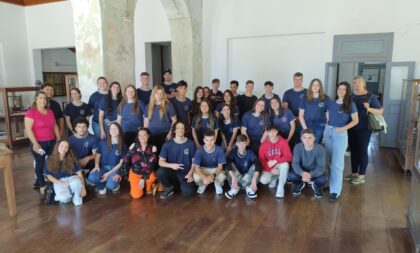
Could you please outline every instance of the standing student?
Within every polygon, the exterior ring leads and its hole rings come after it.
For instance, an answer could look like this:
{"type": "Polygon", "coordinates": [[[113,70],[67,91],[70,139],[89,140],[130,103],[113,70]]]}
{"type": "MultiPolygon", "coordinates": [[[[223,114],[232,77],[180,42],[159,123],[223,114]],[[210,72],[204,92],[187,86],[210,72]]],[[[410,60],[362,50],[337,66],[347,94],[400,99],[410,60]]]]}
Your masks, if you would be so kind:
{"type": "Polygon", "coordinates": [[[368,112],[377,115],[382,115],[383,110],[378,98],[366,89],[366,83],[363,77],[359,76],[353,77],[353,83],[354,91],[352,95],[352,99],[356,106],[357,107],[359,122],[356,126],[348,130],[349,144],[351,155],[351,161],[352,173],[344,178],[344,180],[349,181],[353,184],[361,184],[365,182],[365,176],[369,158],[368,155],[368,148],[372,131],[368,130],[368,112]]]}
{"type": "Polygon", "coordinates": [[[70,148],[70,143],[66,140],[60,140],[56,145],[53,153],[48,159],[48,165],[44,172],[49,181],[53,183],[55,194],[55,201],[59,201],[61,203],[67,203],[72,201],[75,206],[81,205],[83,202],[82,198],[86,196],[86,192],[83,173],[82,175],[81,168],[70,148]]]}
{"type": "Polygon", "coordinates": [[[254,104],[252,110],[244,114],[242,120],[241,133],[247,136],[249,148],[256,154],[258,154],[259,146],[260,148],[260,143],[264,141],[266,137],[265,129],[271,123],[269,117],[265,112],[265,101],[262,99],[258,99],[254,104]]]}
{"type": "Polygon", "coordinates": [[[216,78],[212,80],[212,88],[210,91],[210,95],[212,104],[214,107],[212,108],[216,108],[218,104],[223,102],[223,93],[219,90],[220,86],[220,80],[216,78]]]}
{"type": "Polygon", "coordinates": [[[269,81],[266,81],[264,84],[264,88],[265,92],[261,97],[261,99],[264,99],[265,103],[265,107],[268,111],[268,108],[270,108],[270,103],[273,98],[277,98],[280,102],[281,101],[280,97],[277,94],[273,93],[273,86],[274,86],[273,82],[269,81]]]}
{"type": "Polygon", "coordinates": [[[101,102],[103,98],[107,96],[108,92],[108,82],[106,78],[104,77],[98,77],[97,82],[98,90],[91,95],[89,99],[88,105],[89,105],[93,115],[92,120],[92,128],[95,135],[99,140],[101,136],[100,134],[99,115],[99,107],[101,102]]]}
{"type": "Polygon", "coordinates": [[[352,101],[350,84],[347,82],[341,82],[337,87],[335,100],[330,101],[327,106],[327,124],[323,135],[327,159],[327,164],[329,164],[330,180],[329,179],[330,191],[330,196],[329,200],[332,202],[337,200],[340,197],[342,189],[343,174],[344,168],[344,157],[348,142],[347,135],[347,130],[357,125],[359,121],[356,106],[352,101]]]}
{"type": "Polygon", "coordinates": [[[234,99],[235,103],[236,101],[236,100],[239,95],[237,92],[239,84],[240,83],[236,80],[231,80],[230,83],[229,87],[231,92],[232,92],[234,99]]]}
{"type": "Polygon", "coordinates": [[[216,108],[214,112],[215,116],[218,118],[219,118],[221,110],[224,105],[228,105],[230,106],[232,111],[236,117],[238,117],[240,112],[239,109],[240,108],[236,105],[235,100],[233,94],[230,90],[226,90],[223,94],[223,102],[219,103],[216,108]]]}
{"type": "Polygon", "coordinates": [[[65,125],[63,112],[61,107],[59,103],[53,99],[52,99],[54,95],[54,88],[52,84],[46,83],[42,85],[40,89],[46,94],[47,98],[47,107],[53,111],[55,118],[55,120],[59,129],[60,135],[62,137],[64,137],[65,129],[65,125]]]}
{"type": "Polygon", "coordinates": [[[186,96],[188,89],[188,85],[186,81],[182,80],[178,82],[176,91],[176,96],[171,99],[170,100],[173,105],[176,112],[178,122],[179,121],[181,121],[189,125],[191,121],[192,101],[187,97],[186,96]]]}
{"type": "Polygon", "coordinates": [[[138,133],[138,129],[143,128],[143,124],[144,104],[138,100],[137,95],[136,89],[134,85],[128,85],[125,89],[124,96],[121,102],[118,106],[117,122],[121,125],[123,132],[124,140],[124,145],[129,146],[134,142],[137,137],[138,133]]]}
{"type": "Polygon", "coordinates": [[[276,193],[277,198],[284,198],[284,186],[286,182],[289,168],[289,164],[292,160],[292,156],[289,145],[285,139],[278,135],[278,131],[275,125],[272,124],[267,127],[268,138],[260,145],[258,156],[263,169],[261,174],[260,181],[263,185],[268,184],[270,188],[277,188],[276,193]]]}
{"type": "Polygon", "coordinates": [[[211,95],[210,88],[206,86],[204,87],[203,88],[203,99],[207,99],[207,100],[211,101],[211,97],[210,93],[211,95]]]}
{"type": "Polygon", "coordinates": [[[258,178],[260,174],[261,170],[261,166],[259,161],[256,155],[250,150],[246,149],[247,143],[247,136],[240,134],[236,139],[236,148],[232,150],[227,159],[227,163],[226,167],[228,174],[228,181],[231,188],[225,195],[228,199],[232,199],[238,193],[240,189],[245,189],[247,196],[252,199],[257,197],[257,189],[258,178]]]}
{"type": "Polygon", "coordinates": [[[103,97],[99,107],[99,119],[100,135],[100,139],[105,139],[108,133],[108,128],[112,122],[116,122],[117,118],[118,106],[122,99],[121,88],[120,84],[115,81],[111,83],[107,96],[103,97]]]}
{"type": "Polygon", "coordinates": [[[69,136],[69,140],[70,146],[75,155],[78,162],[82,168],[82,171],[86,174],[90,172],[95,166],[96,151],[98,146],[98,140],[95,135],[89,134],[88,130],[89,126],[89,122],[86,118],[80,117],[75,120],[74,125],[75,134],[69,136]]]}
{"type": "Polygon", "coordinates": [[[174,185],[179,185],[181,191],[184,196],[192,196],[195,190],[195,186],[193,180],[192,160],[195,153],[195,147],[194,142],[185,136],[187,126],[184,122],[178,121],[174,124],[172,132],[175,137],[165,142],[159,156],[159,166],[157,173],[158,180],[165,186],[165,190],[160,195],[160,199],[165,199],[174,194],[174,185]]]}
{"type": "Polygon", "coordinates": [[[194,181],[198,186],[197,194],[203,194],[209,184],[214,183],[216,196],[223,194],[223,186],[226,176],[223,167],[226,162],[226,158],[223,149],[219,146],[215,145],[216,139],[214,131],[209,130],[204,133],[204,143],[206,144],[199,148],[196,153],[193,160],[193,167],[194,165],[193,177],[194,181]]]}
{"type": "Polygon", "coordinates": [[[197,86],[194,92],[194,97],[192,103],[192,111],[191,116],[193,117],[199,113],[200,109],[200,104],[204,97],[204,90],[202,86],[197,86]]]}
{"type": "Polygon", "coordinates": [[[294,148],[293,155],[292,166],[293,170],[289,172],[288,179],[294,184],[293,193],[294,197],[300,195],[302,190],[306,184],[310,185],[313,190],[315,198],[320,199],[323,197],[322,189],[327,181],[324,171],[325,171],[325,150],[321,145],[315,142],[315,133],[310,129],[304,129],[301,134],[301,143],[296,144],[294,148]]]}
{"type": "Polygon", "coordinates": [[[109,125],[109,135],[107,135],[107,139],[100,142],[96,153],[97,153],[95,160],[95,166],[92,170],[88,177],[88,181],[94,184],[98,191],[99,195],[106,195],[107,189],[113,192],[117,192],[119,190],[120,186],[121,177],[118,172],[122,165],[124,157],[126,153],[126,149],[124,145],[123,140],[122,130],[119,124],[114,122],[109,125]]]}
{"type": "Polygon", "coordinates": [[[245,92],[243,95],[239,95],[237,99],[237,103],[239,107],[240,115],[239,114],[239,119],[243,119],[242,118],[244,114],[252,109],[254,105],[258,98],[253,94],[254,86],[254,82],[251,80],[247,80],[245,86],[245,92]]]}
{"type": "Polygon", "coordinates": [[[308,129],[308,128],[313,130],[316,138],[316,142],[320,144],[322,141],[322,137],[324,132],[326,121],[326,108],[329,101],[329,97],[324,94],[321,80],[317,79],[313,79],[310,83],[309,89],[308,89],[306,94],[301,100],[299,107],[299,118],[301,125],[303,129],[308,129]]]}
{"type": "Polygon", "coordinates": [[[148,194],[152,193],[152,188],[157,178],[155,171],[157,167],[157,148],[148,142],[150,135],[148,129],[142,128],[138,130],[138,138],[128,152],[124,158],[121,170],[118,172],[121,176],[126,177],[128,172],[128,180],[130,183],[130,196],[135,199],[141,198],[144,194],[144,188],[146,188],[146,193],[148,194]]]}
{"type": "Polygon", "coordinates": [[[64,111],[65,119],[67,128],[70,134],[74,134],[74,130],[73,126],[74,122],[77,118],[82,117],[86,118],[90,116],[91,116],[92,113],[90,109],[89,105],[81,101],[81,93],[79,89],[77,88],[73,88],[70,90],[71,98],[71,102],[66,105],[64,111]]]}
{"type": "Polygon", "coordinates": [[[166,98],[168,99],[172,99],[174,96],[175,98],[177,85],[173,80],[173,78],[171,69],[164,69],[163,72],[163,80],[164,78],[163,84],[162,86],[166,94],[166,98]]]}
{"type": "Polygon", "coordinates": [[[226,149],[226,154],[229,154],[233,147],[236,139],[237,134],[240,128],[240,123],[237,117],[233,114],[230,106],[226,104],[224,104],[221,110],[220,126],[223,145],[226,149]]]}
{"type": "Polygon", "coordinates": [[[177,119],[175,110],[171,102],[167,100],[166,94],[162,86],[157,85],[153,88],[151,96],[150,103],[146,106],[144,114],[144,127],[149,129],[151,134],[150,138],[150,142],[158,148],[158,154],[165,140],[169,140],[171,138],[170,129],[177,119]]]}
{"type": "Polygon", "coordinates": [[[151,89],[149,88],[150,76],[148,72],[142,72],[140,75],[140,80],[141,84],[139,88],[137,88],[137,98],[145,105],[147,105],[149,103],[151,94],[151,89]]]}
{"type": "Polygon", "coordinates": [[[289,142],[293,137],[295,130],[295,118],[291,111],[288,109],[284,109],[281,107],[281,103],[279,99],[277,98],[273,98],[270,103],[271,109],[270,107],[269,113],[271,121],[277,128],[279,132],[280,135],[289,142]]]}
{"type": "Polygon", "coordinates": [[[217,136],[219,128],[219,124],[218,120],[213,114],[210,110],[210,104],[207,100],[203,100],[200,104],[200,110],[199,114],[194,117],[191,124],[192,132],[193,139],[196,145],[197,149],[201,147],[204,143],[204,133],[209,130],[210,130],[214,131],[215,135],[215,139],[217,136]]]}

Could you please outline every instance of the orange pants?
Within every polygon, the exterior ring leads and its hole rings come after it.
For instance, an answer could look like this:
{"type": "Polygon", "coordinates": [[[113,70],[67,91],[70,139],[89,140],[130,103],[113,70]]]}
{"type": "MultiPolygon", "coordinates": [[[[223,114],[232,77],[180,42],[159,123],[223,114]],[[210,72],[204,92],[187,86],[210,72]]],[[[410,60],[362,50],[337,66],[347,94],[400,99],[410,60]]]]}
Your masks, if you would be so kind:
{"type": "MultiPolygon", "coordinates": [[[[144,193],[144,189],[140,189],[139,187],[139,183],[142,178],[142,175],[139,175],[135,173],[130,170],[129,173],[130,189],[130,193],[131,197],[137,199],[142,197],[144,193]]],[[[152,172],[148,179],[146,181],[145,187],[147,192],[148,192],[152,191],[152,187],[157,178],[155,172],[152,172]]]]}

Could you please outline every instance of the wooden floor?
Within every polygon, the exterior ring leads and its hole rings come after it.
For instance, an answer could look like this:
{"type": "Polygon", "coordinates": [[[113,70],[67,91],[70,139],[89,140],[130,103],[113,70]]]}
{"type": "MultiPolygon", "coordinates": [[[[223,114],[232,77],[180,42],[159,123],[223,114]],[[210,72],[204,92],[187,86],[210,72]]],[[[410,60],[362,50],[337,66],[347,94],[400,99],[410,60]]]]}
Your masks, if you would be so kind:
{"type": "MultiPolygon", "coordinates": [[[[16,190],[18,217],[9,219],[2,182],[0,192],[0,252],[201,252],[382,252],[411,252],[412,248],[405,219],[410,185],[410,176],[404,175],[398,165],[393,149],[377,149],[373,143],[370,149],[371,155],[366,184],[357,186],[344,183],[343,196],[338,203],[329,203],[327,199],[317,200],[313,198],[311,189],[304,189],[302,197],[294,198],[291,194],[291,185],[287,186],[285,200],[276,200],[273,193],[264,187],[258,192],[259,196],[255,201],[247,200],[242,192],[234,201],[215,197],[213,190],[201,197],[185,198],[178,195],[168,200],[161,200],[157,197],[147,196],[140,200],[132,200],[129,195],[127,185],[119,193],[102,198],[96,197],[92,190],[82,206],[65,205],[45,206],[38,192],[32,189],[33,179],[32,158],[27,147],[16,148],[14,158],[14,174],[16,190]]],[[[346,175],[349,169],[349,162],[347,158],[346,175]]]]}

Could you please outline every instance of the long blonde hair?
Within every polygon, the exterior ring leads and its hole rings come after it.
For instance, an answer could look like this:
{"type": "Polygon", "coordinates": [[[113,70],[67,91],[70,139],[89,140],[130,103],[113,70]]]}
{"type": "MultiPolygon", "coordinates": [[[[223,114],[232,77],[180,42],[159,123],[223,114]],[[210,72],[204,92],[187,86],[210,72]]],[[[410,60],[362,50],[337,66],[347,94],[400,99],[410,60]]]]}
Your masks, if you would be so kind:
{"type": "Polygon", "coordinates": [[[156,84],[151,93],[150,101],[148,107],[148,118],[150,121],[153,113],[154,107],[156,104],[156,102],[155,95],[158,90],[161,90],[163,95],[162,98],[162,100],[160,106],[160,119],[162,119],[165,115],[166,117],[166,109],[167,97],[165,91],[162,86],[158,84],[157,86],[156,84]]]}
{"type": "Polygon", "coordinates": [[[360,76],[356,76],[352,79],[353,83],[355,81],[359,83],[362,83],[365,90],[366,88],[366,82],[364,78],[365,77],[360,76]]]}
{"type": "Polygon", "coordinates": [[[118,110],[122,115],[122,109],[124,105],[128,103],[128,99],[126,95],[126,92],[128,88],[132,88],[134,91],[134,96],[133,100],[134,100],[133,104],[132,115],[137,115],[139,110],[139,104],[137,96],[137,92],[135,86],[131,84],[130,84],[126,86],[125,90],[124,95],[119,105],[118,106],[118,110]]]}

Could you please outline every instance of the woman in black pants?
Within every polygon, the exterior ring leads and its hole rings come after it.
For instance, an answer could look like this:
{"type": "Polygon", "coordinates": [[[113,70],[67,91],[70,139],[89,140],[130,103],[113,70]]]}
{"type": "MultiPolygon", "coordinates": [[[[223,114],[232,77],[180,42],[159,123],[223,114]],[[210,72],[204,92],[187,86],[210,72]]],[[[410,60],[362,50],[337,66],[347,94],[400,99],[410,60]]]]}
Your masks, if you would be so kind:
{"type": "Polygon", "coordinates": [[[365,182],[365,176],[368,163],[368,147],[370,140],[371,132],[368,128],[368,113],[372,113],[380,116],[383,112],[382,107],[376,96],[366,89],[366,83],[363,77],[359,76],[353,77],[353,83],[354,91],[351,98],[356,105],[358,111],[359,123],[354,127],[348,130],[349,145],[351,154],[351,161],[352,173],[343,178],[345,181],[349,181],[353,184],[361,184],[365,182]]]}

